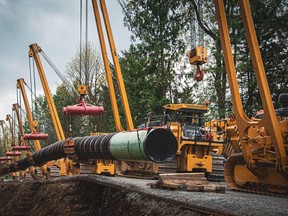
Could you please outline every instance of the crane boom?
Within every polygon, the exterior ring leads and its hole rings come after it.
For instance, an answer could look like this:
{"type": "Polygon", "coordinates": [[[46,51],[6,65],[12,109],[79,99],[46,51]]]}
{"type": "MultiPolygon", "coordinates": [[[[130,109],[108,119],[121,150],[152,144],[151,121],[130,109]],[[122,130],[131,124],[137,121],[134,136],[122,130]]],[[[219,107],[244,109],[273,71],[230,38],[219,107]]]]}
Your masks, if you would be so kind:
{"type": "Polygon", "coordinates": [[[19,128],[21,137],[22,145],[25,145],[26,147],[26,141],[24,139],[24,134],[25,134],[23,125],[22,120],[20,116],[20,111],[19,113],[20,107],[18,103],[16,103],[12,105],[12,109],[16,114],[19,128]]]}
{"type": "MultiPolygon", "coordinates": [[[[40,46],[37,45],[39,44],[34,43],[29,46],[29,57],[33,57],[36,64],[41,82],[45,95],[50,112],[50,116],[51,116],[54,128],[58,141],[63,140],[65,140],[65,137],[63,129],[58,115],[54,101],[46,78],[42,64],[39,54],[42,50],[40,46]]],[[[66,159],[60,159],[55,162],[55,165],[59,167],[61,176],[64,176],[70,173],[73,175],[74,174],[78,174],[79,172],[79,168],[75,166],[77,164],[74,164],[70,159],[64,158],[66,159]]]]}
{"type": "MultiPolygon", "coordinates": [[[[25,88],[26,83],[25,82],[23,78],[21,78],[17,80],[16,88],[21,90],[22,95],[25,107],[28,120],[31,133],[34,133],[35,131],[35,127],[39,126],[37,121],[34,121],[30,107],[28,100],[28,99],[25,88]]],[[[40,140],[34,140],[34,145],[35,151],[37,151],[41,150],[40,140]]]]}
{"type": "Polygon", "coordinates": [[[42,50],[36,43],[29,45],[29,57],[33,57],[35,61],[38,71],[39,75],[42,85],[46,98],[48,106],[53,123],[56,135],[58,140],[64,140],[65,136],[59,118],[52,96],[44,71],[41,60],[39,54],[42,50]]]}
{"type": "MultiPolygon", "coordinates": [[[[117,53],[111,28],[106,6],[105,1],[100,0],[100,4],[107,35],[110,47],[111,54],[113,59],[116,75],[118,85],[121,97],[124,110],[127,127],[127,131],[133,131],[134,129],[131,113],[125,87],[117,53]]],[[[98,7],[97,0],[92,0],[94,14],[101,48],[104,64],[109,90],[110,99],[112,106],[113,114],[117,131],[123,131],[123,127],[121,125],[118,108],[113,83],[107,52],[105,44],[103,32],[101,23],[99,10],[98,7]]]]}
{"type": "Polygon", "coordinates": [[[4,120],[0,120],[0,123],[2,130],[4,140],[5,150],[7,153],[9,151],[8,146],[8,140],[5,130],[5,124],[4,120]]]}
{"type": "Polygon", "coordinates": [[[11,146],[15,146],[16,145],[15,142],[16,144],[14,130],[13,125],[11,120],[12,118],[10,114],[7,114],[6,117],[6,122],[7,120],[9,124],[9,128],[11,135],[11,139],[12,143],[11,141],[11,146]]]}
{"type": "Polygon", "coordinates": [[[243,109],[232,52],[224,4],[223,0],[215,0],[216,14],[219,27],[219,32],[224,58],[225,66],[232,98],[234,113],[236,118],[238,131],[240,140],[241,153],[230,156],[226,162],[224,171],[226,183],[233,189],[252,192],[286,194],[288,194],[288,164],[287,147],[284,143],[285,135],[281,130],[285,131],[285,123],[287,126],[287,120],[277,120],[265,71],[258,43],[251,12],[248,0],[239,0],[240,11],[242,18],[250,53],[264,112],[262,120],[252,119],[248,118],[243,109]]]}

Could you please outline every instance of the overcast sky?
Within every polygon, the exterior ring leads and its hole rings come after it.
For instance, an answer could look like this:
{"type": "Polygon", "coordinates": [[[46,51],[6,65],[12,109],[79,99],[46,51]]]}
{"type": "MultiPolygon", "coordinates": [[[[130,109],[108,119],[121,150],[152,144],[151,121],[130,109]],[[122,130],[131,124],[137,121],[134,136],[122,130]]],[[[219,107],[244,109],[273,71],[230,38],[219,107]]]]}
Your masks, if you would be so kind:
{"type": "MultiPolygon", "coordinates": [[[[74,55],[80,40],[79,37],[80,8],[79,4],[80,0],[0,0],[0,85],[1,89],[0,100],[0,120],[6,118],[6,114],[11,113],[13,103],[16,103],[16,80],[23,77],[29,85],[29,78],[28,46],[33,43],[37,43],[44,51],[61,72],[64,74],[66,65],[74,55]]],[[[130,42],[130,33],[123,25],[123,16],[121,8],[117,0],[107,0],[106,2],[118,54],[121,50],[128,49],[130,42]]],[[[88,1],[89,9],[88,40],[93,42],[100,51],[95,21],[93,14],[91,0],[88,1]]],[[[44,68],[51,91],[55,94],[56,85],[62,82],[54,71],[46,64],[42,60],[44,68]]],[[[43,93],[40,81],[37,72],[37,94],[43,93]]]]}

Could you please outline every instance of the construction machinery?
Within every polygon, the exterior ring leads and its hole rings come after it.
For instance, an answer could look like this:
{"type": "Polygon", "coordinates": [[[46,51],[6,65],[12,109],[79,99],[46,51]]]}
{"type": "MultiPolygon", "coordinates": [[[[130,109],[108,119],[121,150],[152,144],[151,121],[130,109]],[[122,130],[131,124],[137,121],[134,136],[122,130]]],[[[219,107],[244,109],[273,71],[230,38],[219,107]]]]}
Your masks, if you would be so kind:
{"type": "Polygon", "coordinates": [[[31,147],[27,145],[27,141],[24,138],[25,134],[23,126],[22,121],[20,114],[19,109],[20,108],[18,103],[16,103],[12,105],[12,112],[13,110],[16,114],[17,119],[18,121],[18,125],[20,133],[20,136],[18,145],[12,146],[12,150],[24,151],[28,151],[32,148],[31,147]]]}
{"type": "MultiPolygon", "coordinates": [[[[100,0],[99,2],[108,39],[111,53],[113,60],[115,68],[115,72],[124,111],[126,121],[127,129],[126,131],[134,131],[134,126],[130,109],[126,92],[121,70],[116,49],[108,15],[106,4],[104,0],[100,0]]],[[[112,107],[113,115],[117,132],[124,131],[124,130],[121,124],[117,103],[115,90],[113,85],[113,81],[106,48],[100,16],[97,0],[92,0],[94,14],[98,33],[98,37],[100,42],[101,50],[103,58],[109,92],[110,100],[112,107]]],[[[131,175],[155,175],[158,171],[158,167],[156,164],[147,162],[139,162],[121,161],[120,165],[117,161],[117,166],[116,170],[118,175],[124,175],[122,174],[131,175]]],[[[113,165],[113,161],[102,161],[109,166],[113,165]]]]}
{"type": "MultiPolygon", "coordinates": [[[[261,120],[253,118],[249,119],[243,110],[236,73],[232,52],[228,28],[223,0],[216,0],[215,4],[220,36],[221,44],[224,56],[225,66],[230,88],[239,139],[239,145],[236,154],[230,156],[225,165],[225,179],[229,187],[235,190],[243,191],[266,194],[275,194],[288,195],[288,132],[288,120],[283,118],[277,118],[274,109],[261,55],[248,0],[239,0],[240,10],[246,35],[252,63],[255,73],[261,99],[264,112],[261,120]]],[[[282,97],[282,101],[286,99],[288,97],[282,97]]]]}
{"type": "MultiPolygon", "coordinates": [[[[33,58],[36,64],[38,72],[44,92],[50,113],[56,135],[58,141],[63,140],[65,140],[65,136],[62,127],[56,108],[46,77],[44,71],[41,60],[39,54],[42,50],[40,46],[37,45],[39,44],[34,43],[29,46],[29,50],[28,54],[30,58],[33,58]]],[[[66,158],[64,159],[62,158],[57,161],[54,161],[54,165],[56,165],[59,169],[59,175],[61,176],[65,176],[71,174],[78,174],[79,172],[79,167],[75,167],[73,162],[70,160],[66,158]]]]}
{"type": "Polygon", "coordinates": [[[206,124],[211,121],[204,115],[208,112],[208,100],[205,105],[188,104],[168,104],[163,106],[164,111],[164,115],[157,116],[152,114],[148,115],[148,120],[146,125],[142,125],[142,127],[162,127],[167,128],[172,131],[178,143],[178,147],[175,160],[168,163],[159,165],[159,173],[192,172],[204,172],[209,180],[219,181],[224,180],[223,173],[224,168],[223,165],[224,158],[219,155],[222,151],[223,145],[226,141],[225,131],[221,130],[219,131],[213,124],[206,124]]]}
{"type": "MultiPolygon", "coordinates": [[[[13,124],[11,119],[11,115],[9,114],[7,114],[6,117],[6,121],[8,121],[9,125],[9,129],[11,136],[11,147],[12,149],[15,145],[16,147],[16,141],[14,131],[13,124]]],[[[15,161],[16,160],[21,156],[21,152],[19,151],[15,151],[11,150],[13,151],[8,151],[5,153],[7,157],[8,156],[14,157],[15,161]]]]}
{"type": "MultiPolygon", "coordinates": [[[[11,115],[9,114],[7,114],[6,117],[6,121],[8,121],[9,125],[9,131],[11,135],[11,146],[10,144],[12,150],[10,152],[9,150],[8,139],[9,141],[7,134],[6,137],[6,150],[5,154],[7,158],[11,157],[13,159],[11,160],[7,160],[7,166],[9,166],[9,165],[12,161],[17,162],[19,159],[22,153],[20,151],[16,151],[12,149],[16,144],[16,140],[15,138],[13,124],[11,119],[11,115]]],[[[19,172],[12,172],[13,181],[14,180],[18,180],[19,176],[19,172]]],[[[4,134],[5,129],[4,124],[5,126],[5,122],[3,121],[1,121],[2,129],[4,134]]]]}
{"type": "MultiPolygon", "coordinates": [[[[28,152],[31,148],[32,147],[27,145],[27,141],[24,139],[24,135],[25,135],[23,126],[22,121],[20,114],[20,107],[18,103],[16,103],[12,105],[12,112],[13,110],[16,114],[17,119],[18,121],[18,125],[20,133],[20,135],[18,145],[16,145],[12,146],[12,150],[15,151],[21,151],[25,153],[25,155],[29,155],[31,153],[29,152],[28,152]]],[[[36,179],[35,170],[33,166],[32,166],[29,167],[29,172],[32,178],[36,179]]],[[[20,177],[24,178],[26,177],[26,173],[22,171],[20,173],[20,177]]],[[[23,157],[23,154],[22,155],[23,157]]]]}
{"type": "MultiPolygon", "coordinates": [[[[28,99],[25,88],[26,83],[25,82],[23,78],[21,78],[17,80],[16,88],[21,91],[22,96],[24,103],[28,121],[31,133],[27,134],[24,134],[23,137],[24,140],[33,140],[34,146],[34,150],[37,151],[41,150],[40,140],[42,139],[46,139],[48,136],[48,134],[43,134],[39,132],[38,127],[38,121],[33,119],[33,116],[30,107],[28,99]]],[[[47,179],[49,176],[49,172],[47,171],[47,167],[44,163],[44,165],[41,165],[40,167],[43,177],[47,179]]]]}
{"type": "MultiPolygon", "coordinates": [[[[7,153],[9,149],[8,148],[8,140],[5,129],[5,124],[4,120],[0,120],[0,124],[2,129],[3,140],[4,150],[4,155],[5,153],[6,151],[7,153]]],[[[12,161],[13,158],[11,156],[7,156],[5,155],[6,156],[1,156],[0,159],[0,167],[2,168],[9,166],[9,165],[12,161]]],[[[3,178],[2,176],[1,181],[3,178]]]]}
{"type": "MultiPolygon", "coordinates": [[[[5,124],[4,120],[0,120],[1,129],[2,129],[3,138],[5,153],[8,152],[9,152],[8,143],[8,138],[6,134],[5,128],[5,124]]],[[[0,157],[0,161],[2,162],[6,162],[6,164],[9,164],[12,160],[13,158],[10,156],[6,156],[8,155],[0,157]]]]}

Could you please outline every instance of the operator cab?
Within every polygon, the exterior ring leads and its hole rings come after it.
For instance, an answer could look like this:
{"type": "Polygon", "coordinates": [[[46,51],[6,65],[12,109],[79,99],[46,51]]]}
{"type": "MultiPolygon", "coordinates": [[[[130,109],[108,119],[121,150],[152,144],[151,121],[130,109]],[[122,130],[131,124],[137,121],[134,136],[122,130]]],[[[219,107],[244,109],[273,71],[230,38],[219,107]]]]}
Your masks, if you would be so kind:
{"type": "MultiPolygon", "coordinates": [[[[282,104],[283,106],[282,108],[276,109],[275,108],[275,112],[276,116],[281,118],[281,120],[287,119],[288,117],[288,93],[283,93],[279,95],[278,102],[282,104]]],[[[259,110],[254,117],[254,118],[258,119],[262,119],[264,114],[264,110],[259,110]]]]}
{"type": "Polygon", "coordinates": [[[182,137],[183,139],[194,140],[200,140],[204,139],[206,133],[204,116],[208,111],[207,107],[206,105],[184,104],[169,104],[164,106],[165,112],[166,115],[170,117],[167,121],[167,123],[171,125],[174,123],[180,123],[183,131],[182,137]]]}

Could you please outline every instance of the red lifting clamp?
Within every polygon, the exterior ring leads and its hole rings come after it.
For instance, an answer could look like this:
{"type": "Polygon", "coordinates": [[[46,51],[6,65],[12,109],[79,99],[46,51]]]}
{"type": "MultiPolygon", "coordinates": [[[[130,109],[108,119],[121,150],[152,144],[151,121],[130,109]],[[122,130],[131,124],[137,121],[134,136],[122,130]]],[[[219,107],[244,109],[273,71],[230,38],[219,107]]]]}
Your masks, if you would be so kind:
{"type": "Polygon", "coordinates": [[[78,100],[79,103],[75,105],[69,106],[63,108],[63,114],[66,115],[66,114],[73,115],[99,115],[103,113],[104,112],[104,108],[101,106],[96,106],[89,104],[87,104],[85,100],[78,100]]]}
{"type": "Polygon", "coordinates": [[[33,132],[35,133],[25,134],[23,137],[23,139],[26,140],[44,140],[48,138],[48,134],[41,134],[37,132],[33,132]]]}
{"type": "Polygon", "coordinates": [[[10,152],[6,152],[5,155],[8,156],[12,156],[10,157],[16,156],[20,156],[22,153],[18,151],[12,151],[10,152]]]}
{"type": "Polygon", "coordinates": [[[0,157],[0,161],[5,161],[12,160],[12,157],[9,157],[5,156],[7,157],[3,156],[5,157],[0,157]]]}
{"type": "Polygon", "coordinates": [[[15,151],[27,151],[31,149],[31,146],[12,146],[12,150],[15,151]]]}

